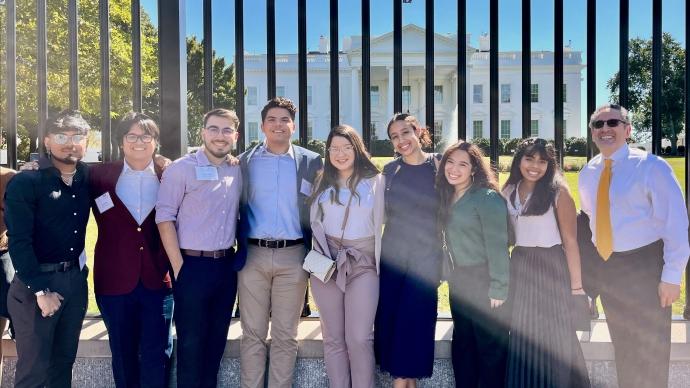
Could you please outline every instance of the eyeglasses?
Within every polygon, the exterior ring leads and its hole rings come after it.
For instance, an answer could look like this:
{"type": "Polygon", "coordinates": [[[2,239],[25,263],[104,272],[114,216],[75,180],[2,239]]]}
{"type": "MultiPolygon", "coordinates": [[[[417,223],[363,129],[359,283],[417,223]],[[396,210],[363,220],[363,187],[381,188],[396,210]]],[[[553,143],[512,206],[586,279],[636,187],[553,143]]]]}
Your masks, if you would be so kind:
{"type": "Polygon", "coordinates": [[[72,144],[76,144],[82,142],[86,137],[85,135],[79,134],[71,135],[71,136],[61,133],[56,133],[58,134],[53,134],[53,139],[56,144],[58,144],[62,145],[67,144],[68,141],[71,141],[72,144]]]}
{"type": "Polygon", "coordinates": [[[136,143],[139,139],[143,143],[151,143],[154,139],[152,135],[146,134],[142,135],[129,134],[125,135],[125,141],[129,143],[136,143]]]}
{"type": "Polygon", "coordinates": [[[328,150],[331,153],[337,153],[341,152],[346,153],[352,152],[354,150],[354,146],[352,145],[345,145],[347,146],[335,147],[329,147],[328,150]]]}
{"type": "Polygon", "coordinates": [[[215,136],[217,136],[221,134],[226,137],[232,136],[236,131],[234,128],[227,127],[223,128],[222,129],[215,126],[210,126],[205,128],[209,133],[215,136]]]}
{"type": "Polygon", "coordinates": [[[597,120],[592,122],[591,124],[592,128],[599,129],[603,128],[605,123],[608,127],[612,128],[616,127],[621,123],[627,124],[627,122],[623,120],[617,119],[610,119],[606,120],[597,120]]]}

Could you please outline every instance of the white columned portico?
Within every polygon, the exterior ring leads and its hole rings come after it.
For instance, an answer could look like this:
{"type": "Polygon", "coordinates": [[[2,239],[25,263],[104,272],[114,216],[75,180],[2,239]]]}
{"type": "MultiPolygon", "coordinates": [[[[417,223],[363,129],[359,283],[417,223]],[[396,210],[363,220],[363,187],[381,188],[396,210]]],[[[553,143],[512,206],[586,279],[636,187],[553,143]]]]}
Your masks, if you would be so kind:
{"type": "Polygon", "coordinates": [[[391,119],[394,113],[394,68],[389,66],[388,71],[388,77],[387,110],[387,118],[391,119]]]}
{"type": "Polygon", "coordinates": [[[351,71],[351,118],[352,122],[348,123],[355,128],[360,128],[360,132],[362,132],[361,125],[361,121],[360,114],[361,106],[359,73],[358,69],[354,68],[351,71]]]}

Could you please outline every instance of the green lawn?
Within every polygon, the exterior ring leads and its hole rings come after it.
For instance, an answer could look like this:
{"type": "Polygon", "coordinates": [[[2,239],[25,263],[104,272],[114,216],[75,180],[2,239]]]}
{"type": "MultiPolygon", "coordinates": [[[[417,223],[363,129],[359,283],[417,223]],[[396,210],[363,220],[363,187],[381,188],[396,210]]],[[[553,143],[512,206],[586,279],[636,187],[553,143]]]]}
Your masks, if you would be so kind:
{"type": "MultiPolygon", "coordinates": [[[[92,266],[94,248],[97,235],[97,229],[95,221],[91,216],[87,229],[86,250],[90,266],[92,266]]],[[[684,171],[685,171],[684,158],[669,158],[667,160],[671,165],[681,186],[684,187],[685,181],[684,171]]],[[[565,172],[565,178],[570,188],[576,203],[579,209],[579,197],[577,189],[577,172],[565,172]]],[[[448,288],[446,282],[439,287],[439,311],[446,312],[450,312],[448,301],[448,288]]],[[[93,293],[92,275],[89,276],[89,307],[88,312],[91,314],[98,314],[98,311],[93,293]]],[[[673,314],[682,314],[686,298],[684,280],[681,289],[681,297],[673,306],[673,314]]],[[[586,159],[581,157],[566,157],[565,162],[566,165],[570,164],[580,166],[586,162],[586,159]]],[[[374,157],[374,163],[381,168],[381,167],[392,158],[374,157]]],[[[498,164],[505,166],[509,166],[512,158],[509,156],[501,156],[498,164]]],[[[507,173],[503,172],[498,174],[500,182],[503,183],[508,177],[507,173]]]]}

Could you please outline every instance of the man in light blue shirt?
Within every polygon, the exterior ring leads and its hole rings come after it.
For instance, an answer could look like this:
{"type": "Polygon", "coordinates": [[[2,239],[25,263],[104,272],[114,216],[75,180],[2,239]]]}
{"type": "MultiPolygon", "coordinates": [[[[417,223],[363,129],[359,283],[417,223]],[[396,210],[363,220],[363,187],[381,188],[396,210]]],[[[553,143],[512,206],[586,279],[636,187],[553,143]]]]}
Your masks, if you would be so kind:
{"type": "Polygon", "coordinates": [[[311,244],[311,233],[306,199],[311,193],[315,177],[323,165],[320,155],[290,143],[291,137],[295,130],[294,120],[297,109],[289,99],[273,98],[262,110],[262,129],[266,140],[239,156],[244,183],[240,211],[237,262],[244,266],[237,277],[243,335],[241,341],[241,387],[263,388],[267,351],[268,324],[271,319],[271,343],[268,387],[291,387],[297,351],[297,328],[306,290],[308,275],[302,268],[304,257],[311,244]]]}

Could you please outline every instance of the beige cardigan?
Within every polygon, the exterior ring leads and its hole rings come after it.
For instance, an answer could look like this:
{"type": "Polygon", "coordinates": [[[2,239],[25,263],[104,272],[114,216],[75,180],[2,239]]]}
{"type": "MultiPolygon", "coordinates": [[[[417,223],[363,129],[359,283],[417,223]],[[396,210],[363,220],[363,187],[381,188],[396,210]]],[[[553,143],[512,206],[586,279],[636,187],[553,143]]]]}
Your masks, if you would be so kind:
{"type": "MultiPolygon", "coordinates": [[[[380,260],[382,229],[384,221],[384,204],[385,178],[381,173],[369,179],[372,183],[374,194],[374,208],[375,248],[375,259],[378,274],[380,269],[380,260]]],[[[326,256],[331,257],[330,252],[324,248],[328,246],[326,239],[325,230],[320,219],[318,201],[315,200],[310,207],[310,222],[312,230],[313,248],[326,256]]]]}

